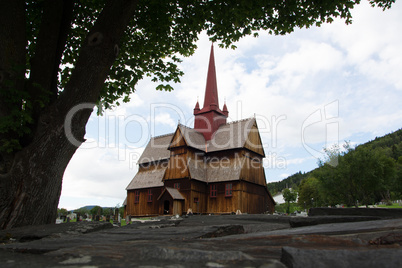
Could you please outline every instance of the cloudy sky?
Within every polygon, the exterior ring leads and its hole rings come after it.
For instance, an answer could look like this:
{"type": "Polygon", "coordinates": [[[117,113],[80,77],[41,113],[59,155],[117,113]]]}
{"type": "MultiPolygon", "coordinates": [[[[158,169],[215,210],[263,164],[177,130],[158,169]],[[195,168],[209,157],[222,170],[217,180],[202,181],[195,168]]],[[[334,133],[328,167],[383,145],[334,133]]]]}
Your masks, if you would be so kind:
{"type": "MultiPolygon", "coordinates": [[[[384,12],[378,8],[371,8],[366,0],[353,10],[353,24],[346,26],[342,20],[318,28],[300,29],[287,36],[270,36],[262,32],[259,38],[247,37],[238,42],[236,50],[222,49],[215,45],[215,59],[220,107],[226,102],[229,112],[229,122],[255,116],[260,130],[266,156],[264,163],[267,181],[278,181],[299,171],[306,172],[317,167],[317,159],[322,157],[322,147],[349,141],[353,144],[359,144],[402,128],[402,37],[399,33],[402,28],[402,3],[398,0],[391,9],[384,12]]],[[[202,106],[211,42],[202,34],[198,43],[198,49],[192,57],[184,58],[181,68],[185,73],[181,84],[174,85],[175,90],[171,92],[155,91],[156,85],[147,80],[141,81],[131,101],[99,117],[93,114],[87,126],[87,142],[78,149],[64,174],[63,187],[59,207],[73,209],[88,205],[116,206],[123,203],[126,193],[125,189],[137,171],[136,163],[151,136],[173,133],[178,122],[193,127],[193,109],[198,97],[202,106]]]]}

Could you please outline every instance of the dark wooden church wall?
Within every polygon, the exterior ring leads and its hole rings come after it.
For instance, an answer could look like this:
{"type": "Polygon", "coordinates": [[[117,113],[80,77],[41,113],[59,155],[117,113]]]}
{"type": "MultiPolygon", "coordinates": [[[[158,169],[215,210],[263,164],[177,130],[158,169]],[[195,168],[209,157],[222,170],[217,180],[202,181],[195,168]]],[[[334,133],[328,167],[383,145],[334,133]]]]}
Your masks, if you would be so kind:
{"type": "Polygon", "coordinates": [[[206,183],[195,180],[191,180],[191,193],[190,197],[187,201],[186,205],[186,209],[191,208],[194,214],[195,213],[207,213],[207,206],[208,192],[206,183]],[[196,200],[194,199],[198,199],[198,203],[194,201],[196,200]]]}
{"type": "Polygon", "coordinates": [[[207,209],[208,213],[229,213],[236,212],[237,209],[239,209],[239,201],[241,193],[240,188],[240,184],[236,181],[227,181],[229,182],[224,182],[212,183],[217,186],[217,197],[210,197],[210,186],[208,186],[207,196],[208,200],[207,209]],[[225,188],[227,183],[232,183],[232,196],[229,197],[225,196],[225,188]]]}
{"type": "Polygon", "coordinates": [[[264,186],[258,185],[243,181],[242,184],[242,206],[241,213],[248,213],[253,214],[264,213],[270,210],[270,205],[273,205],[269,198],[267,191],[264,186]]]}
{"type": "Polygon", "coordinates": [[[151,216],[159,214],[159,203],[157,199],[163,190],[160,186],[155,188],[138,189],[139,193],[139,201],[137,204],[135,201],[135,190],[129,190],[127,193],[127,208],[126,206],[127,215],[136,216],[151,216]],[[152,189],[152,202],[148,202],[148,189],[152,189]]]}

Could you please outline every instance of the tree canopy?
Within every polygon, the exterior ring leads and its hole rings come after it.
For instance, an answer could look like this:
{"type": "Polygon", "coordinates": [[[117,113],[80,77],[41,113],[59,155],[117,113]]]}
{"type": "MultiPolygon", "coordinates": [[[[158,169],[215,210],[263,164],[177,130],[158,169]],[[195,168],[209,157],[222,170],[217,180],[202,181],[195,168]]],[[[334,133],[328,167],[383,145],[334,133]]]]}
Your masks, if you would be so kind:
{"type": "Polygon", "coordinates": [[[397,173],[400,169],[399,164],[391,157],[387,155],[386,150],[380,147],[374,149],[370,143],[365,146],[359,146],[353,149],[348,143],[344,146],[346,151],[340,151],[339,147],[333,147],[327,150],[328,158],[328,162],[321,162],[321,166],[310,174],[312,175],[302,181],[299,188],[299,206],[305,202],[310,207],[309,199],[313,197],[317,205],[332,205],[343,204],[349,206],[353,206],[374,204],[383,200],[391,200],[391,193],[399,195],[401,194],[400,190],[401,178],[397,173]],[[335,156],[338,157],[336,166],[332,165],[335,156]]]}
{"type": "MultiPolygon", "coordinates": [[[[115,42],[112,49],[115,58],[95,100],[106,108],[130,100],[130,94],[134,92],[136,83],[145,76],[150,76],[153,82],[161,82],[157,89],[173,90],[169,82],[179,82],[183,73],[177,65],[181,60],[180,56],[188,56],[194,53],[199,33],[205,30],[213,42],[218,42],[221,46],[229,47],[243,36],[250,35],[257,36],[262,29],[274,35],[291,33],[296,27],[307,27],[333,21],[336,17],[344,18],[346,23],[352,23],[351,9],[361,1],[268,1],[264,0],[252,1],[167,1],[146,0],[127,3],[122,2],[121,6],[133,9],[128,18],[127,26],[123,27],[119,42],[115,42]]],[[[100,15],[107,16],[105,10],[112,10],[111,1],[101,0],[59,1],[43,0],[37,1],[14,1],[13,8],[20,8],[21,29],[25,27],[25,35],[19,36],[18,53],[27,55],[23,59],[14,59],[9,58],[5,64],[19,74],[20,87],[4,85],[8,83],[16,83],[7,74],[7,68],[2,68],[3,86],[0,95],[2,102],[4,112],[0,114],[2,118],[0,125],[1,150],[8,152],[19,149],[29,141],[29,137],[37,123],[38,113],[54,102],[66,89],[74,70],[78,70],[77,63],[86,41],[91,46],[96,46],[107,38],[106,34],[93,29],[102,24],[100,15]]],[[[389,8],[394,1],[386,0],[376,0],[369,2],[384,9],[389,8]]],[[[106,18],[104,23],[109,23],[112,28],[117,27],[110,21],[120,10],[116,8],[115,13],[106,18]]],[[[3,42],[3,52],[13,49],[14,42],[3,42]]],[[[4,1],[2,10],[7,11],[7,1],[4,1]]],[[[7,33],[0,33],[7,38],[7,33]]]]}
{"type": "Polygon", "coordinates": [[[388,201],[402,199],[402,128],[382,137],[377,137],[373,140],[353,148],[347,141],[342,149],[337,144],[324,149],[326,156],[318,161],[318,168],[305,173],[298,172],[281,181],[267,184],[268,188],[273,194],[289,186],[298,188],[298,203],[300,207],[324,206],[342,204],[352,206],[373,204],[382,201],[388,201]]]}
{"type": "Polygon", "coordinates": [[[286,202],[287,206],[286,212],[289,213],[290,213],[290,203],[292,203],[296,201],[297,197],[297,192],[293,190],[287,188],[283,190],[283,197],[286,202]]]}
{"type": "MultiPolygon", "coordinates": [[[[329,22],[338,17],[343,18],[347,24],[352,21],[351,9],[361,1],[342,0],[302,1],[263,0],[219,1],[99,0],[5,0],[0,2],[0,79],[0,224],[3,229],[21,225],[54,222],[64,170],[79,145],[84,142],[85,126],[96,102],[106,108],[129,100],[137,82],[147,75],[159,83],[158,90],[172,90],[171,82],[179,82],[183,72],[177,67],[182,58],[190,55],[195,51],[198,35],[205,30],[212,41],[229,48],[243,36],[250,35],[258,36],[261,30],[275,35],[291,33],[296,27],[308,27],[329,22]],[[32,217],[26,216],[36,207],[39,211],[32,217]],[[72,145],[71,137],[78,141],[72,145]]],[[[372,5],[385,9],[390,7],[394,0],[369,0],[372,5]]]]}

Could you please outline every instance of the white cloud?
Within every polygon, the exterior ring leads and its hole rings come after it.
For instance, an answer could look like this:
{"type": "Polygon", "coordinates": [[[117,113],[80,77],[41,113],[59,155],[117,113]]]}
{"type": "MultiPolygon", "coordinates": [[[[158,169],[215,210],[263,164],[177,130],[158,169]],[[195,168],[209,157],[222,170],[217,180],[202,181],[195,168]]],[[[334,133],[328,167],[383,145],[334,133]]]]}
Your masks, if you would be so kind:
{"type": "Polygon", "coordinates": [[[341,22],[337,21],[331,25],[323,25],[324,31],[321,32],[324,37],[328,38],[346,52],[349,63],[356,65],[358,71],[365,75],[393,85],[400,89],[402,88],[402,79],[400,75],[400,67],[402,63],[402,56],[401,52],[402,46],[402,36],[396,32],[402,27],[402,22],[400,19],[401,13],[401,2],[394,3],[393,7],[389,10],[383,11],[378,8],[371,8],[368,3],[364,2],[355,9],[353,24],[347,27],[341,22]]]}
{"type": "Polygon", "coordinates": [[[177,122],[174,121],[170,115],[171,114],[165,113],[162,113],[158,114],[153,118],[156,124],[165,124],[173,128],[177,126],[177,122]]]}
{"type": "MultiPolygon", "coordinates": [[[[144,148],[131,149],[127,148],[125,150],[118,148],[103,148],[83,149],[79,148],[70,162],[67,168],[63,180],[62,197],[59,207],[66,207],[74,209],[68,204],[62,202],[67,199],[70,202],[75,199],[79,200],[84,199],[88,200],[91,198],[94,200],[105,198],[114,202],[119,200],[121,205],[126,195],[125,189],[128,184],[136,173],[138,168],[136,163],[144,148]]],[[[117,204],[110,204],[111,207],[117,204]]]]}

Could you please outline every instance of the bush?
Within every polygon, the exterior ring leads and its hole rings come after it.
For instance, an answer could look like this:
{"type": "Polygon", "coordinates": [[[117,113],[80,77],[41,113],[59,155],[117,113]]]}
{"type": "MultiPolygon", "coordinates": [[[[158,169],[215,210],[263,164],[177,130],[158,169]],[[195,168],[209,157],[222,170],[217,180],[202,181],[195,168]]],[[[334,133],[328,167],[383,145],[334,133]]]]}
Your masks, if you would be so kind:
{"type": "MultiPolygon", "coordinates": [[[[280,204],[275,206],[275,211],[281,213],[286,213],[287,208],[287,204],[285,202],[284,204],[280,204]]],[[[301,211],[302,209],[302,208],[298,206],[298,205],[294,203],[290,203],[289,213],[292,213],[296,211],[301,211]]]]}

